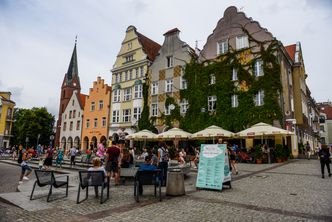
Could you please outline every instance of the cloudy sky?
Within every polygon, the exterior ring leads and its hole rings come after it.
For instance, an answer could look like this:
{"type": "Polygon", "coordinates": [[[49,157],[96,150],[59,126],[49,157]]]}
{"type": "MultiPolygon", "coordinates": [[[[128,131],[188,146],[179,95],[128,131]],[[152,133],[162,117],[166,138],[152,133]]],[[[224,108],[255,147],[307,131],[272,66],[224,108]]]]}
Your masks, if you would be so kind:
{"type": "Polygon", "coordinates": [[[260,23],[262,27],[266,28],[279,40],[285,45],[301,42],[306,71],[308,75],[307,82],[314,98],[319,102],[332,100],[332,78],[330,69],[332,46],[329,42],[332,35],[332,0],[289,0],[285,1],[265,0],[181,0],[123,0],[119,1],[102,0],[0,0],[0,91],[11,91],[13,100],[18,108],[26,108],[46,106],[50,112],[57,116],[61,85],[70,60],[76,35],[78,35],[78,42],[77,46],[79,75],[83,94],[87,92],[98,75],[105,79],[107,83],[111,84],[111,75],[110,70],[114,63],[127,27],[132,24],[142,33],[160,44],[163,42],[163,33],[175,27],[181,30],[180,38],[194,48],[197,39],[199,48],[203,47],[208,36],[213,30],[227,7],[233,5],[260,23]]]}

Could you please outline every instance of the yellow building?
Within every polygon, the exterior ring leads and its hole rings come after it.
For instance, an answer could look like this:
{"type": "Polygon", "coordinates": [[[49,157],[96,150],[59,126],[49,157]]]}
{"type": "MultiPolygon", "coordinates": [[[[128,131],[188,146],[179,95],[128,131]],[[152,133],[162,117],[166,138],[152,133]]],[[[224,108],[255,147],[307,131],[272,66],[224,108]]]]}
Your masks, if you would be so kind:
{"type": "Polygon", "coordinates": [[[0,148],[9,148],[10,140],[12,136],[11,134],[13,118],[13,112],[15,104],[15,102],[11,100],[10,99],[11,93],[9,92],[0,92],[0,148]]]}
{"type": "Polygon", "coordinates": [[[157,43],[138,32],[134,26],[129,26],[126,31],[126,35],[123,41],[115,63],[112,70],[112,91],[111,124],[109,135],[112,135],[120,129],[126,133],[131,134],[136,131],[137,124],[140,118],[143,107],[143,87],[142,83],[147,75],[148,69],[150,65],[154,60],[161,46],[157,43]]]}

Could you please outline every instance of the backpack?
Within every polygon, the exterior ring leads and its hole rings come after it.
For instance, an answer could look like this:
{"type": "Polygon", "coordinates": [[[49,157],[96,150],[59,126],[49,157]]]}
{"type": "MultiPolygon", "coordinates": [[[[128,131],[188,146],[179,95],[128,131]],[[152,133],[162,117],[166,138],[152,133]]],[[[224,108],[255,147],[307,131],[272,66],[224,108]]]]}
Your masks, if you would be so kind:
{"type": "Polygon", "coordinates": [[[161,158],[162,162],[168,162],[169,160],[169,155],[167,150],[163,147],[161,147],[162,153],[161,158]]]}

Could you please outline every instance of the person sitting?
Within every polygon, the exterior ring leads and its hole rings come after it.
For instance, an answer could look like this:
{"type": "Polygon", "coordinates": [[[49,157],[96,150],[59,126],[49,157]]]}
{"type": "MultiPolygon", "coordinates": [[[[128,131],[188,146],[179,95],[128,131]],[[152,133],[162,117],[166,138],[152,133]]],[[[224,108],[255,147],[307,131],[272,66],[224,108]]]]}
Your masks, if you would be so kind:
{"type": "Polygon", "coordinates": [[[147,148],[145,147],[144,146],[142,154],[140,155],[140,159],[144,159],[145,161],[146,156],[150,155],[149,154],[147,151],[147,148]]]}
{"type": "MultiPolygon", "coordinates": [[[[93,166],[89,168],[88,167],[88,171],[103,171],[105,176],[105,180],[107,175],[105,168],[101,165],[101,159],[99,157],[95,157],[92,161],[93,166]]],[[[95,186],[95,194],[97,198],[98,196],[98,186],[95,186]]]]}
{"type": "Polygon", "coordinates": [[[130,168],[132,166],[133,162],[132,157],[128,150],[126,149],[124,149],[123,152],[123,156],[121,160],[121,168],[130,168]]]}
{"type": "MultiPolygon", "coordinates": [[[[141,164],[140,165],[138,171],[153,171],[157,169],[157,167],[156,166],[151,164],[151,158],[149,155],[145,157],[145,162],[141,164]]],[[[139,185],[139,194],[142,195],[143,193],[143,187],[140,183],[139,185]]]]}
{"type": "Polygon", "coordinates": [[[178,163],[179,161],[179,166],[181,167],[185,166],[185,161],[186,153],[183,148],[182,148],[180,152],[179,153],[179,158],[178,163]]]}

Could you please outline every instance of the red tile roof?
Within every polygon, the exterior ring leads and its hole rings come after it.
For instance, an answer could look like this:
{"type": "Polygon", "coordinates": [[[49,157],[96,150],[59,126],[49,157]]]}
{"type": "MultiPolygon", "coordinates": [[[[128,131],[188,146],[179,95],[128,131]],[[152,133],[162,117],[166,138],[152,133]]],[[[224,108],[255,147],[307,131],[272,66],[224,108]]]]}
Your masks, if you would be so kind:
{"type": "Polygon", "coordinates": [[[293,45],[285,46],[285,48],[288,54],[293,61],[295,61],[296,44],[291,44],[293,45]]]}
{"type": "Polygon", "coordinates": [[[177,28],[174,28],[170,30],[165,33],[164,32],[164,36],[172,33],[179,32],[181,31],[177,28]]]}
{"type": "Polygon", "coordinates": [[[147,55],[149,60],[153,61],[158,54],[158,52],[161,47],[160,45],[142,34],[138,32],[137,33],[139,42],[140,42],[143,48],[143,50],[147,55]]]}
{"type": "Polygon", "coordinates": [[[328,104],[317,104],[318,107],[320,112],[323,113],[325,113],[327,115],[327,119],[330,120],[332,120],[332,107],[328,104]]]}
{"type": "Polygon", "coordinates": [[[83,94],[80,93],[79,96],[79,101],[81,105],[82,109],[84,109],[86,99],[87,95],[83,94]]]}

